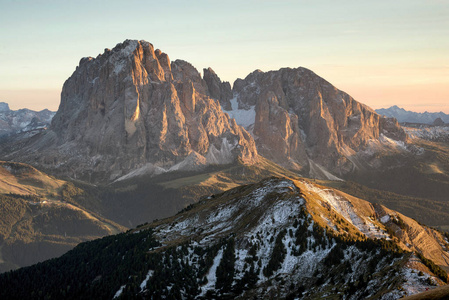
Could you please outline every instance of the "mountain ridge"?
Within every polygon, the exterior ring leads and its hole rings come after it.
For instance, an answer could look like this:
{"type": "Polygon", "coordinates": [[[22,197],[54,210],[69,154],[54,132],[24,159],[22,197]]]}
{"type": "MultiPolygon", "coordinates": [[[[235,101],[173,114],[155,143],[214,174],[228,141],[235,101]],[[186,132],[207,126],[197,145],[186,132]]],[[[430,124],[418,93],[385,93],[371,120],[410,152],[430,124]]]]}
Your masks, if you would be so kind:
{"type": "Polygon", "coordinates": [[[53,117],[56,113],[46,109],[39,111],[34,111],[26,108],[15,110],[11,110],[8,103],[4,102],[0,102],[0,137],[4,137],[7,136],[21,133],[26,132],[30,135],[35,134],[40,131],[46,129],[50,124],[53,117]]]}
{"type": "Polygon", "coordinates": [[[429,112],[425,111],[424,113],[420,113],[412,111],[406,110],[395,105],[387,108],[376,109],[376,112],[380,114],[388,117],[392,117],[396,118],[400,122],[416,123],[433,124],[439,118],[445,123],[449,123],[449,115],[442,112],[429,112]]]}
{"type": "Polygon", "coordinates": [[[207,299],[222,298],[248,299],[253,297],[287,299],[298,297],[319,298],[335,295],[350,299],[395,299],[421,291],[447,280],[447,274],[430,261],[439,258],[438,264],[448,265],[440,255],[449,256],[447,240],[441,234],[382,206],[374,206],[364,201],[327,188],[321,187],[307,180],[293,180],[286,178],[268,178],[258,183],[239,187],[209,197],[169,218],[142,225],[127,233],[80,245],[62,257],[39,265],[0,276],[0,293],[7,299],[27,298],[34,292],[45,296],[71,298],[90,297],[126,298],[155,297],[207,299]],[[16,280],[25,276],[31,280],[17,284],[16,280]],[[80,270],[80,259],[89,262],[80,270]],[[403,251],[414,247],[416,255],[403,251]],[[432,240],[436,248],[424,246],[432,240]],[[51,271],[60,269],[58,277],[51,271]],[[82,285],[73,284],[73,280],[82,285]]]}
{"type": "Polygon", "coordinates": [[[72,199],[76,196],[83,195],[84,191],[75,187],[69,182],[55,178],[44,173],[27,164],[0,161],[0,273],[37,263],[63,254],[71,249],[81,242],[124,231],[126,227],[119,225],[84,207],[72,199]]]}
{"type": "Polygon", "coordinates": [[[378,152],[397,152],[406,147],[407,135],[395,120],[382,117],[306,68],[284,68],[277,71],[264,72],[256,70],[243,79],[237,79],[233,86],[221,80],[211,68],[203,70],[203,76],[188,62],[181,60],[171,61],[167,55],[147,41],[127,40],[95,57],[83,57],[72,75],[64,84],[61,96],[61,103],[49,129],[38,136],[16,145],[9,145],[2,151],[4,159],[25,161],[47,169],[54,169],[61,175],[92,182],[109,182],[134,174],[164,172],[181,168],[198,169],[210,164],[225,164],[239,160],[251,164],[256,162],[258,153],[279,164],[307,176],[331,179],[343,178],[357,168],[375,168],[383,163],[378,157],[378,152]]]}
{"type": "MultiPolygon", "coordinates": [[[[96,58],[88,57],[82,58],[79,65],[72,75],[64,84],[61,96],[61,103],[49,129],[24,147],[15,147],[7,157],[35,163],[49,169],[57,167],[64,175],[81,178],[88,181],[109,181],[114,180],[148,164],[157,167],[168,169],[180,163],[190,155],[197,156],[198,168],[211,163],[227,163],[238,160],[251,164],[256,161],[257,153],[253,140],[249,134],[221,111],[218,102],[210,97],[207,84],[192,65],[182,60],[170,61],[167,55],[145,41],[127,40],[111,50],[107,49],[96,58]],[[37,149],[46,149],[45,153],[37,153],[29,155],[37,149]]],[[[187,168],[195,166],[185,164],[187,168]]]]}
{"type": "Polygon", "coordinates": [[[234,97],[240,111],[255,111],[254,120],[245,127],[254,134],[259,152],[275,162],[292,169],[300,170],[304,168],[303,174],[312,177],[327,177],[328,172],[340,178],[356,168],[371,167],[377,163],[369,153],[373,151],[379,153],[388,148],[385,138],[401,143],[407,143],[407,136],[396,120],[382,117],[365,105],[357,101],[308,69],[300,67],[298,68],[283,68],[277,71],[264,72],[257,70],[251,73],[244,79],[236,79],[233,89],[234,97]]]}

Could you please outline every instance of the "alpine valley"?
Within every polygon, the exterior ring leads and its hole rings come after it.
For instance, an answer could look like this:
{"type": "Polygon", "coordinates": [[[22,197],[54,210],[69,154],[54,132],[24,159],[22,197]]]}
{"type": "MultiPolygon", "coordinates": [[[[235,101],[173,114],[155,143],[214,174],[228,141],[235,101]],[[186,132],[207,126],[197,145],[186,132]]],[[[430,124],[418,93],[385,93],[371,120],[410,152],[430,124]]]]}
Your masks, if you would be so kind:
{"type": "Polygon", "coordinates": [[[446,284],[449,267],[449,186],[449,144],[444,134],[435,136],[433,127],[401,126],[396,119],[382,116],[306,68],[285,68],[270,72],[255,71],[231,85],[222,81],[211,68],[203,69],[202,75],[188,62],[180,60],[171,61],[167,55],[146,41],[127,40],[95,57],[83,58],[62,89],[60,106],[49,125],[33,131],[17,131],[3,138],[0,145],[0,198],[0,271],[26,267],[0,275],[0,299],[109,299],[113,298],[188,299],[396,299],[446,284]],[[93,240],[79,245],[60,257],[29,266],[34,263],[58,256],[82,241],[93,240]]]}

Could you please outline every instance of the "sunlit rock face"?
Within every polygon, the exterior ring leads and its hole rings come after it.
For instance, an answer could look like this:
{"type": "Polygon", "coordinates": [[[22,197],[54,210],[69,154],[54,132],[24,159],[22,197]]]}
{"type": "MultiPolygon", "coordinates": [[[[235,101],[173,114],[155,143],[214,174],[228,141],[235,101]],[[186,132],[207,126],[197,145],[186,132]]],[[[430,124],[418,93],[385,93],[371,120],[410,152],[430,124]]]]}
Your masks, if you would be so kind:
{"type": "Polygon", "coordinates": [[[189,158],[183,165],[188,170],[211,163],[218,164],[235,162],[254,163],[258,154],[251,135],[220,109],[219,97],[229,97],[230,86],[223,84],[210,68],[205,81],[198,72],[190,63],[179,60],[171,62],[168,56],[145,41],[127,40],[111,50],[107,49],[95,58],[89,57],[82,59],[72,76],[65,82],[62,90],[60,107],[53,120],[49,130],[15,156],[45,167],[56,168],[65,175],[82,177],[91,181],[116,179],[135,169],[149,164],[167,170],[189,158]],[[195,161],[192,166],[186,162],[195,161]]]}
{"type": "MultiPolygon", "coordinates": [[[[358,151],[366,150],[370,143],[382,145],[380,139],[384,137],[401,142],[406,141],[407,136],[395,119],[390,119],[380,116],[370,108],[356,101],[350,96],[334,87],[328,82],[311,71],[304,68],[285,68],[277,71],[263,72],[258,70],[250,74],[244,79],[239,79],[235,81],[233,89],[234,97],[234,110],[231,115],[237,112],[255,110],[254,121],[245,127],[253,133],[260,154],[290,168],[300,170],[308,167],[310,173],[323,173],[310,175],[322,175],[328,171],[338,175],[344,175],[358,166],[354,158],[358,151]]],[[[223,101],[224,110],[227,104],[223,101]]]]}

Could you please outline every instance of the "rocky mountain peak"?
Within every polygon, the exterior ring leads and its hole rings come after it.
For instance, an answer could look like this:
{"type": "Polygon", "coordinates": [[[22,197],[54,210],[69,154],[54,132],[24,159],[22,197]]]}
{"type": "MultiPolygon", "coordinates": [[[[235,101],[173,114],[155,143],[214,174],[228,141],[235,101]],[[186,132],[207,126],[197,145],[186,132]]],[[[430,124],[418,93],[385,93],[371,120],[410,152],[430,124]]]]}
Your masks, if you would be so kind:
{"type": "Polygon", "coordinates": [[[324,177],[335,179],[335,176],[328,176],[329,172],[341,176],[360,166],[355,158],[358,152],[363,151],[375,144],[381,147],[383,136],[403,143],[408,137],[395,120],[382,117],[368,107],[356,101],[350,96],[334,87],[328,82],[311,71],[302,67],[294,69],[286,67],[277,71],[264,72],[257,70],[250,74],[244,79],[239,79],[235,81],[233,89],[234,98],[240,111],[246,111],[255,110],[255,116],[252,122],[247,127],[255,136],[260,153],[270,159],[287,167],[302,170],[312,176],[324,177]]]}
{"type": "Polygon", "coordinates": [[[224,109],[231,110],[231,105],[230,100],[233,96],[230,83],[228,82],[222,82],[215,72],[210,68],[206,68],[208,69],[203,69],[203,78],[206,83],[208,87],[209,93],[211,97],[219,100],[224,109]]]}
{"type": "MultiPolygon", "coordinates": [[[[28,155],[34,151],[19,149],[19,156],[25,155],[27,161],[32,160],[46,167],[57,167],[62,173],[72,176],[81,175],[89,180],[111,180],[125,175],[133,170],[150,164],[167,171],[187,158],[194,153],[205,158],[192,160],[197,166],[198,162],[213,163],[227,163],[238,160],[247,163],[253,163],[257,156],[254,140],[245,130],[234,122],[222,111],[215,92],[210,93],[208,84],[191,64],[181,60],[170,61],[168,55],[157,49],[148,41],[126,40],[94,58],[90,57],[83,58],[70,78],[65,82],[62,90],[60,107],[53,120],[49,132],[33,143],[29,148],[42,147],[48,149],[43,153],[28,155]]],[[[185,166],[188,170],[192,166],[185,166]]]]}
{"type": "Polygon", "coordinates": [[[434,126],[444,126],[445,124],[445,122],[439,117],[435,119],[433,123],[434,126]]]}
{"type": "Polygon", "coordinates": [[[10,111],[9,104],[4,102],[0,102],[0,112],[5,112],[10,111]]]}

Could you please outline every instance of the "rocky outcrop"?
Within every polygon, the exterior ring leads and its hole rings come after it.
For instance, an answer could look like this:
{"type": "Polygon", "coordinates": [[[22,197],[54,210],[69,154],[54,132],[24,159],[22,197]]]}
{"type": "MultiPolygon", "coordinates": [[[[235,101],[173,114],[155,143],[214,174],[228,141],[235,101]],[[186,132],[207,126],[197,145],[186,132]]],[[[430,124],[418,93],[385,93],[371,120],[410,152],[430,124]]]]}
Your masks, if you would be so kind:
{"type": "Polygon", "coordinates": [[[203,78],[207,85],[208,86],[209,94],[212,98],[218,99],[223,107],[228,110],[232,109],[230,101],[233,97],[231,86],[229,82],[222,82],[216,74],[211,68],[206,68],[208,69],[203,69],[203,78]]]}
{"type": "Polygon", "coordinates": [[[247,128],[253,132],[257,145],[260,154],[280,164],[293,169],[302,170],[312,176],[327,177],[328,171],[339,176],[347,173],[357,167],[357,162],[352,158],[357,152],[366,149],[371,143],[380,143],[379,139],[384,136],[395,141],[406,142],[407,136],[395,119],[390,119],[380,116],[368,107],[356,101],[347,94],[339,90],[326,81],[309,70],[302,68],[293,69],[285,68],[278,71],[264,72],[258,70],[247,76],[244,80],[240,79],[235,81],[233,91],[236,103],[234,111],[229,113],[236,115],[235,110],[245,111],[256,110],[254,119],[247,128]]]}
{"type": "Polygon", "coordinates": [[[192,65],[184,61],[178,60],[171,62],[166,54],[154,49],[153,45],[145,41],[127,40],[111,50],[105,49],[104,53],[95,58],[89,57],[81,59],[78,67],[69,79],[65,82],[62,90],[60,107],[53,120],[50,129],[44,134],[10,156],[48,168],[56,168],[65,175],[81,177],[91,181],[112,180],[149,164],[167,170],[189,158],[186,163],[180,165],[191,171],[192,167],[187,162],[193,161],[195,165],[228,163],[239,160],[245,163],[253,163],[257,155],[255,144],[250,134],[222,111],[218,99],[226,99],[226,94],[220,95],[220,85],[218,90],[213,89],[213,84],[217,78],[208,73],[209,85],[192,65]],[[37,152],[38,149],[46,149],[42,152],[37,152]]]}
{"type": "Polygon", "coordinates": [[[336,179],[359,168],[379,166],[379,153],[406,147],[407,136],[395,119],[383,117],[305,68],[287,68],[269,72],[255,71],[243,79],[236,79],[232,91],[229,82],[223,82],[211,68],[203,69],[204,77],[188,62],[180,60],[171,62],[168,56],[145,41],[128,40],[96,57],[83,58],[73,75],[66,81],[62,90],[60,107],[52,122],[51,128],[43,134],[17,146],[5,159],[17,159],[51,169],[57,169],[64,175],[77,176],[92,181],[113,180],[146,171],[154,174],[172,170],[192,170],[208,164],[225,164],[240,161],[253,164],[258,153],[279,164],[309,176],[336,179]]]}
{"type": "Polygon", "coordinates": [[[444,126],[445,124],[445,122],[439,117],[435,119],[433,123],[434,126],[444,126]]]}

